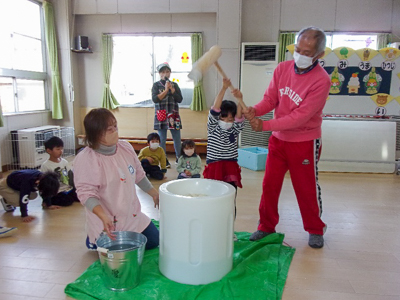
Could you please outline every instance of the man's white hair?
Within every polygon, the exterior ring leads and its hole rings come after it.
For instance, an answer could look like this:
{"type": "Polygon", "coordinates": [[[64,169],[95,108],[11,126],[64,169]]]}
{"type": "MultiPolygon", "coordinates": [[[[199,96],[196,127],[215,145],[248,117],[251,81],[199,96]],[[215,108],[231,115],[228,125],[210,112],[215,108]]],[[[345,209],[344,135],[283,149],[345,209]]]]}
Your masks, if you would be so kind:
{"type": "Polygon", "coordinates": [[[301,35],[305,34],[305,33],[313,37],[316,41],[316,46],[317,54],[318,54],[324,51],[326,46],[326,37],[325,32],[321,29],[317,27],[309,26],[311,27],[307,27],[300,30],[298,34],[298,40],[300,39],[301,35]]]}

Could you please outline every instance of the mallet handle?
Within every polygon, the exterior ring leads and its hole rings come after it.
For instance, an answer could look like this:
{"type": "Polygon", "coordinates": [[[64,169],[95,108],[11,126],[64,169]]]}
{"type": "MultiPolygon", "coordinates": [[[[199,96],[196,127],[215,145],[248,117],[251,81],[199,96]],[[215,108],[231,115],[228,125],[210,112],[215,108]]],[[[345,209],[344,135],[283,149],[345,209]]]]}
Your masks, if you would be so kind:
{"type": "MultiPolygon", "coordinates": [[[[223,78],[227,79],[228,78],[223,70],[219,64],[217,60],[214,64],[216,68],[223,78]]],[[[243,101],[243,99],[238,99],[240,104],[241,105],[243,110],[247,110],[247,107],[243,101]]],[[[235,89],[233,85],[232,84],[228,87],[233,91],[235,89]]]]}

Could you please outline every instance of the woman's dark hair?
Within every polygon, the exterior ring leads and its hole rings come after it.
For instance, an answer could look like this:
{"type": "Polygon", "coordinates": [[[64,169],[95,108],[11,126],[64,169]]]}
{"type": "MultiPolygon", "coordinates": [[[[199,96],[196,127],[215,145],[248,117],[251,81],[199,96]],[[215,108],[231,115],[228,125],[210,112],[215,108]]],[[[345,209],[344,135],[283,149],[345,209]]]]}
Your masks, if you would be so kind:
{"type": "Polygon", "coordinates": [[[220,117],[227,117],[230,112],[233,118],[234,117],[235,117],[237,112],[237,108],[236,103],[230,100],[223,100],[220,107],[221,111],[220,117]]]}
{"type": "Polygon", "coordinates": [[[160,141],[160,137],[158,133],[154,132],[150,133],[147,137],[147,141],[150,145],[150,142],[154,139],[158,139],[156,140],[160,141]]]}
{"type": "Polygon", "coordinates": [[[96,108],[98,109],[93,109],[86,115],[84,119],[85,135],[85,140],[88,146],[93,149],[97,149],[99,146],[101,137],[106,131],[109,126],[116,122],[115,116],[108,109],[102,108],[96,108]]]}
{"type": "MultiPolygon", "coordinates": [[[[196,149],[195,148],[195,142],[193,140],[187,139],[182,142],[181,149],[181,155],[185,157],[186,157],[186,154],[184,153],[184,149],[187,147],[196,149]]],[[[195,150],[193,156],[197,155],[195,150]]]]}
{"type": "Polygon", "coordinates": [[[43,199],[55,196],[58,192],[60,185],[59,179],[59,175],[57,173],[53,172],[45,172],[39,177],[39,181],[38,188],[40,194],[43,199]]]}

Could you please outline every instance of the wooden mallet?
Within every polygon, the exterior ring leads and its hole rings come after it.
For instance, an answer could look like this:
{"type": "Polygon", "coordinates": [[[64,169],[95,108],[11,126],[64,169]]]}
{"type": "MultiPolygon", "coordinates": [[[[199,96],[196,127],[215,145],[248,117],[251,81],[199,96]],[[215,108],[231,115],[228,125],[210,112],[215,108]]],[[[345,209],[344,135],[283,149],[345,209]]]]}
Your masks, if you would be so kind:
{"type": "MultiPolygon", "coordinates": [[[[203,75],[207,72],[213,64],[222,77],[227,79],[228,78],[218,62],[219,57],[222,55],[222,51],[220,47],[216,45],[214,45],[200,58],[194,63],[191,71],[187,76],[196,83],[201,80],[203,75]]],[[[243,101],[243,99],[239,99],[239,102],[243,109],[243,110],[247,110],[247,107],[243,101]]],[[[235,89],[232,84],[229,86],[231,90],[235,89]]]]}

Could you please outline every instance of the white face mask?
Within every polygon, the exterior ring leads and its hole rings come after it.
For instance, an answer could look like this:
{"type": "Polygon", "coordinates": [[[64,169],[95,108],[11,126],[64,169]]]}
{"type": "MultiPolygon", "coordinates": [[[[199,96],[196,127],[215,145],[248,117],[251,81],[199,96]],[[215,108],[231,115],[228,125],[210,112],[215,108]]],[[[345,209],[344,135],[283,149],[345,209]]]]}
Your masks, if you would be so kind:
{"type": "Polygon", "coordinates": [[[305,69],[309,67],[313,64],[313,61],[314,57],[310,57],[302,55],[295,51],[294,52],[293,57],[296,64],[298,68],[303,69],[305,69]]]}
{"type": "Polygon", "coordinates": [[[184,151],[185,155],[190,157],[191,156],[194,154],[194,149],[193,148],[191,149],[184,149],[184,151]]]}
{"type": "Polygon", "coordinates": [[[159,147],[159,143],[154,142],[150,142],[150,148],[154,150],[158,148],[159,147]]]}
{"type": "Polygon", "coordinates": [[[102,137],[100,141],[100,143],[106,146],[112,146],[117,144],[119,138],[118,131],[115,131],[111,133],[106,132],[102,137]]]}
{"type": "Polygon", "coordinates": [[[233,125],[233,123],[231,122],[227,122],[220,120],[218,120],[218,123],[221,128],[225,130],[226,130],[230,129],[233,125]]]}

